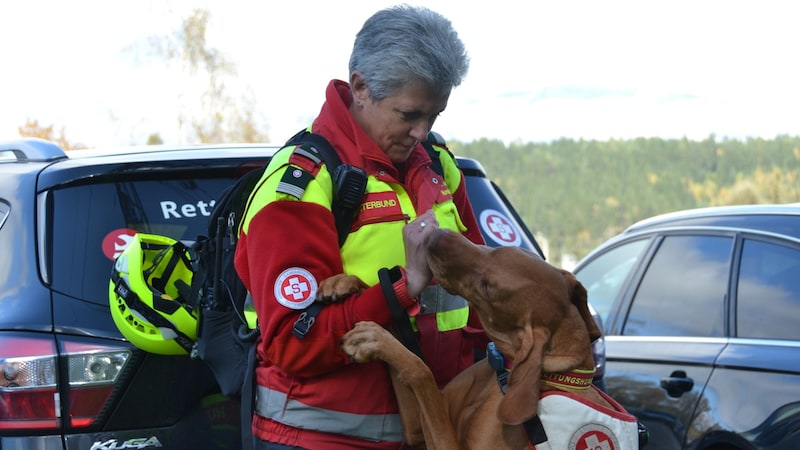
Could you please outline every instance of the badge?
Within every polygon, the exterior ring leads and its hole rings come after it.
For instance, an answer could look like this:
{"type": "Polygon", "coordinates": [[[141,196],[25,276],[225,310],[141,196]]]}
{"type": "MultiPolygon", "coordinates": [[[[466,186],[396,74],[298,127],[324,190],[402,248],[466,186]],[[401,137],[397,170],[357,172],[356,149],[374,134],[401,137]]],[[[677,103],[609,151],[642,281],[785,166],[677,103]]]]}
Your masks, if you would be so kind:
{"type": "Polygon", "coordinates": [[[570,440],[569,449],[580,450],[620,450],[620,445],[614,433],[608,428],[602,425],[596,424],[589,424],[584,426],[575,432],[570,440]]]}
{"type": "Polygon", "coordinates": [[[274,286],[274,294],[277,301],[284,306],[293,309],[304,309],[310,305],[315,301],[318,286],[315,278],[308,270],[298,267],[295,267],[284,270],[278,277],[274,286]]]}
{"type": "Polygon", "coordinates": [[[479,222],[485,233],[489,237],[498,244],[502,246],[519,246],[521,243],[521,237],[519,233],[512,224],[510,220],[503,214],[495,210],[487,209],[480,213],[479,222]]]}

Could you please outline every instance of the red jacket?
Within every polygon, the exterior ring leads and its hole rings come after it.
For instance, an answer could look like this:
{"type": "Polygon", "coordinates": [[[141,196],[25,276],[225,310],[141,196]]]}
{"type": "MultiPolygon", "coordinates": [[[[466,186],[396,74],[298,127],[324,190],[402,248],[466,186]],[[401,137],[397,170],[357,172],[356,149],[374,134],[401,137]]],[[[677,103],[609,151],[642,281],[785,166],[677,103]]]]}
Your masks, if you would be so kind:
{"type": "MultiPolygon", "coordinates": [[[[399,448],[399,441],[394,429],[379,430],[397,416],[397,403],[383,362],[353,364],[340,347],[341,338],[357,322],[367,320],[388,326],[393,320],[380,284],[372,285],[358,295],[324,307],[317,316],[311,332],[301,341],[292,334],[293,325],[300,312],[283,295],[287,283],[300,280],[297,298],[324,279],[343,272],[343,263],[330,210],[314,202],[275,200],[275,193],[264,187],[254,195],[269,199],[256,211],[250,211],[246,217],[235,259],[237,270],[254,299],[262,338],[258,348],[259,363],[256,372],[260,407],[273,419],[254,414],[253,430],[259,439],[312,449],[329,448],[399,448]],[[354,432],[335,422],[340,416],[353,421],[354,432]],[[305,420],[294,425],[289,418],[292,414],[305,420]],[[328,426],[342,434],[328,432],[328,426]]],[[[349,113],[350,89],[346,82],[333,80],[327,90],[325,103],[311,130],[326,137],[346,163],[361,167],[378,180],[398,184],[402,176],[385,154],[358,126],[349,113]]],[[[476,341],[457,329],[442,340],[419,338],[426,360],[443,383],[472,362],[466,360],[474,345],[484,345],[482,333],[476,341]]],[[[404,189],[417,201],[416,212],[421,213],[440,200],[429,192],[430,157],[419,144],[406,162],[404,189]]],[[[462,180],[452,198],[469,239],[479,244],[483,241],[462,180]]],[[[354,231],[375,221],[374,217],[366,218],[362,211],[352,227],[354,231]]],[[[479,332],[480,326],[476,316],[470,315],[470,324],[479,332]]],[[[279,178],[286,170],[267,169],[279,178]]],[[[413,217],[384,219],[403,223],[413,217]]],[[[403,241],[399,230],[395,239],[403,241]]],[[[376,262],[386,255],[375,255],[376,262]]],[[[384,267],[377,263],[374,272],[384,267]]]]}

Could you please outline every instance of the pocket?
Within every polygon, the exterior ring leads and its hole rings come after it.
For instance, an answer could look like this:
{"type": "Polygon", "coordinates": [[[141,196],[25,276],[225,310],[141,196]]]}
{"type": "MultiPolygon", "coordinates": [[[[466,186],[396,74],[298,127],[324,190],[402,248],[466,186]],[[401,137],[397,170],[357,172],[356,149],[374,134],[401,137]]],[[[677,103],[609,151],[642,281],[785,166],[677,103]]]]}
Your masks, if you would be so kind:
{"type": "Polygon", "coordinates": [[[240,396],[248,364],[248,355],[256,343],[242,340],[233,325],[240,323],[232,311],[224,311],[204,310],[201,316],[201,335],[198,339],[198,357],[206,363],[212,371],[223,395],[237,400],[240,396]]]}
{"type": "Polygon", "coordinates": [[[445,228],[462,233],[467,230],[461,219],[456,206],[451,199],[444,202],[433,206],[433,210],[435,214],[440,228],[445,228]]]}

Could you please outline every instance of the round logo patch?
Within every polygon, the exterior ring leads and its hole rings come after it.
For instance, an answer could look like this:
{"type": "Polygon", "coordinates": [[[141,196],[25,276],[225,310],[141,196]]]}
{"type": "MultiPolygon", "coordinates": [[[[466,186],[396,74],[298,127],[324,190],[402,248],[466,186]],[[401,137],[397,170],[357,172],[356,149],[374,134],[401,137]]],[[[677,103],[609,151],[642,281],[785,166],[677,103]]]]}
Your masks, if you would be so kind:
{"type": "Polygon", "coordinates": [[[576,431],[573,435],[570,440],[569,448],[576,450],[619,450],[620,446],[615,434],[608,428],[599,424],[587,424],[576,431]]]}
{"type": "Polygon", "coordinates": [[[495,210],[487,209],[480,213],[479,222],[485,233],[495,242],[503,246],[519,246],[521,243],[521,237],[519,233],[514,227],[509,219],[503,214],[495,210]]]}
{"type": "Polygon", "coordinates": [[[274,286],[274,293],[275,297],[280,304],[292,309],[304,309],[315,301],[316,293],[318,286],[316,280],[308,270],[297,267],[284,270],[278,277],[274,286]]]}
{"type": "Polygon", "coordinates": [[[109,232],[104,238],[102,242],[102,250],[105,256],[112,261],[116,259],[122,252],[132,241],[137,231],[132,229],[125,228],[121,228],[109,232]]]}

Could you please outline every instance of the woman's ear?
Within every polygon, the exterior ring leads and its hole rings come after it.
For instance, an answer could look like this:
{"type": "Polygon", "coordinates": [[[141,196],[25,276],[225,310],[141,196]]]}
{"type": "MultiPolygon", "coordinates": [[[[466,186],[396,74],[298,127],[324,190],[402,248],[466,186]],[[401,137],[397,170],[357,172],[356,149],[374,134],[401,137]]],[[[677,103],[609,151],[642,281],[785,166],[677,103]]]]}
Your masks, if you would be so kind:
{"type": "Polygon", "coordinates": [[[363,104],[367,102],[370,98],[370,92],[365,81],[361,72],[356,71],[350,74],[350,81],[351,91],[354,103],[359,104],[363,104]]]}

